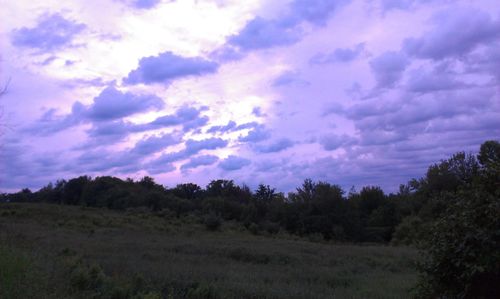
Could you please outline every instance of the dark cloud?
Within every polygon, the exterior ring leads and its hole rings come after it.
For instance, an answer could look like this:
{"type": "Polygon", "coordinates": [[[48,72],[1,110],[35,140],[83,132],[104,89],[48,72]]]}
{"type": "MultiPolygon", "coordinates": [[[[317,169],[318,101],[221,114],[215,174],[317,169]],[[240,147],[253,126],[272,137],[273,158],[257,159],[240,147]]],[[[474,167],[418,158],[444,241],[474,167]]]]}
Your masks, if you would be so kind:
{"type": "Polygon", "coordinates": [[[418,5],[421,4],[425,4],[433,2],[453,2],[457,0],[381,0],[381,7],[384,12],[397,9],[403,10],[407,10],[413,8],[418,5]]]}
{"type": "Polygon", "coordinates": [[[468,56],[464,58],[465,66],[465,74],[484,74],[491,75],[496,81],[496,83],[500,82],[500,43],[495,43],[497,44],[492,44],[487,47],[480,53],[473,54],[468,56]]]}
{"type": "Polygon", "coordinates": [[[394,9],[407,9],[411,7],[418,0],[381,0],[381,6],[384,11],[386,11],[394,9]]]}
{"type": "Polygon", "coordinates": [[[76,118],[72,115],[57,115],[57,110],[53,108],[43,113],[41,117],[36,122],[32,124],[27,126],[24,131],[34,135],[47,136],[56,133],[74,126],[79,124],[80,120],[76,118]]]}
{"type": "MultiPolygon", "coordinates": [[[[495,91],[491,88],[473,88],[475,89],[444,91],[421,95],[402,99],[400,103],[395,104],[392,112],[379,110],[379,114],[373,113],[364,117],[357,115],[358,119],[355,123],[356,128],[367,134],[372,130],[381,130],[402,132],[406,131],[410,134],[417,134],[426,129],[430,122],[440,119],[452,118],[461,115],[467,115],[470,117],[480,117],[481,114],[492,109],[495,99],[495,91]]],[[[374,106],[374,111],[377,111],[377,106],[374,106]]]]}
{"type": "Polygon", "coordinates": [[[217,162],[220,159],[216,156],[212,155],[200,155],[202,156],[195,157],[190,159],[187,163],[184,164],[179,168],[183,171],[199,167],[200,166],[204,166],[211,165],[217,162]]]}
{"type": "Polygon", "coordinates": [[[212,150],[214,149],[226,147],[228,143],[227,141],[220,138],[207,138],[209,139],[197,140],[193,140],[191,139],[186,141],[186,148],[185,150],[187,154],[192,155],[196,154],[199,152],[203,150],[212,150]]]}
{"type": "Polygon", "coordinates": [[[352,61],[359,57],[363,52],[365,47],[364,43],[360,43],[353,48],[336,48],[333,52],[325,54],[326,53],[319,53],[315,55],[309,60],[309,64],[313,65],[317,65],[335,63],[344,63],[352,61]]]}
{"type": "Polygon", "coordinates": [[[246,24],[246,26],[236,35],[231,36],[227,42],[232,45],[244,50],[253,50],[262,49],[293,44],[300,40],[302,34],[300,30],[286,21],[276,20],[268,20],[260,17],[256,17],[246,24]]]}
{"type": "Polygon", "coordinates": [[[263,49],[293,44],[297,42],[302,38],[304,34],[300,25],[305,22],[317,26],[324,26],[335,11],[341,6],[349,2],[346,0],[294,0],[289,3],[288,7],[284,9],[284,13],[273,19],[268,19],[258,16],[248,22],[245,26],[239,33],[229,37],[228,45],[217,51],[226,55],[219,55],[219,57],[238,58],[242,57],[241,52],[243,51],[263,49]]]}
{"type": "MultiPolygon", "coordinates": [[[[168,172],[172,171],[172,163],[178,161],[184,160],[189,158],[195,155],[204,150],[214,150],[214,149],[226,147],[228,143],[227,141],[220,138],[207,138],[209,139],[198,140],[194,140],[190,139],[185,142],[185,149],[177,152],[171,152],[162,154],[161,156],[146,164],[145,167],[149,172],[153,173],[157,173],[168,172]]],[[[206,157],[210,155],[200,156],[201,157],[205,157],[199,160],[192,158],[191,162],[193,163],[188,162],[184,169],[188,168],[194,168],[194,164],[202,162],[211,159],[206,157]]],[[[215,163],[215,161],[209,164],[215,163]]]]}
{"type": "Polygon", "coordinates": [[[180,151],[178,152],[172,152],[163,154],[158,158],[151,163],[150,164],[152,165],[165,164],[187,159],[189,156],[186,151],[180,151]]]}
{"type": "Polygon", "coordinates": [[[228,124],[220,126],[214,126],[210,127],[207,131],[207,133],[223,133],[231,131],[236,128],[236,122],[232,121],[229,121],[228,124]]]}
{"type": "Polygon", "coordinates": [[[153,174],[153,175],[156,174],[168,173],[173,171],[177,168],[173,165],[169,163],[164,163],[166,164],[150,164],[148,168],[147,169],[148,173],[153,174]]]}
{"type": "Polygon", "coordinates": [[[324,26],[335,11],[340,7],[350,2],[349,0],[295,0],[290,3],[290,15],[287,17],[295,22],[306,21],[315,25],[324,26]]]}
{"type": "Polygon", "coordinates": [[[264,126],[256,122],[247,122],[249,123],[244,123],[237,126],[235,130],[251,129],[262,128],[264,126]]]}
{"type": "Polygon", "coordinates": [[[55,109],[51,109],[45,112],[40,119],[33,124],[28,126],[25,131],[38,135],[46,136],[72,127],[84,123],[93,123],[93,127],[90,131],[90,135],[94,136],[101,135],[110,135],[125,134],[130,131],[140,131],[148,128],[141,128],[132,124],[123,122],[121,118],[144,112],[151,110],[157,110],[164,107],[164,102],[159,98],[153,95],[137,95],[127,92],[122,92],[113,87],[107,87],[94,99],[93,103],[89,105],[85,105],[78,101],[73,104],[71,113],[66,115],[57,115],[55,109]]]}
{"type": "Polygon", "coordinates": [[[376,129],[372,130],[361,131],[360,138],[360,144],[364,146],[383,145],[392,144],[403,141],[408,139],[408,135],[398,130],[379,130],[376,129]]]}
{"type": "Polygon", "coordinates": [[[198,109],[193,107],[183,106],[176,111],[175,114],[161,116],[149,123],[143,126],[149,129],[182,125],[184,131],[189,131],[189,130],[198,128],[207,124],[209,120],[207,116],[199,115],[205,108],[198,109]]]}
{"type": "Polygon", "coordinates": [[[126,138],[129,134],[135,130],[136,126],[133,124],[126,122],[122,120],[115,120],[117,121],[99,122],[93,124],[91,128],[86,131],[89,138],[88,142],[82,147],[96,147],[102,145],[107,145],[116,143],[121,141],[126,138]]]}
{"type": "Polygon", "coordinates": [[[214,134],[220,133],[235,132],[247,129],[253,129],[245,136],[240,136],[239,139],[240,141],[249,142],[256,142],[262,140],[267,139],[270,135],[269,131],[264,128],[264,126],[256,122],[251,122],[245,123],[238,125],[234,121],[230,121],[225,125],[219,125],[210,127],[205,133],[216,133],[214,134]]]}
{"type": "Polygon", "coordinates": [[[238,137],[238,140],[244,142],[248,142],[253,143],[262,141],[270,138],[271,134],[269,130],[268,130],[263,127],[256,127],[248,132],[247,135],[238,137]]]}
{"type": "Polygon", "coordinates": [[[262,117],[265,116],[262,112],[262,111],[261,107],[254,107],[252,110],[252,114],[258,117],[262,117]]]}
{"type": "Polygon", "coordinates": [[[2,188],[25,187],[30,187],[30,186],[25,185],[31,181],[27,177],[33,172],[33,168],[26,155],[27,151],[27,147],[16,138],[2,138],[2,146],[0,152],[0,183],[2,188]]]}
{"type": "Polygon", "coordinates": [[[408,91],[420,93],[426,93],[438,91],[443,90],[454,90],[472,87],[472,85],[459,80],[460,75],[452,72],[445,72],[437,70],[436,69],[430,72],[422,69],[417,69],[409,72],[408,80],[406,84],[406,88],[408,91]]]}
{"type": "Polygon", "coordinates": [[[264,153],[271,153],[280,152],[293,146],[294,146],[294,142],[287,138],[283,138],[275,141],[269,144],[265,145],[259,145],[254,148],[259,152],[264,153]]]}
{"type": "Polygon", "coordinates": [[[330,151],[335,150],[345,145],[350,145],[354,143],[355,139],[346,135],[327,134],[327,135],[322,136],[319,141],[319,142],[323,147],[325,150],[330,151]]]}
{"type": "Polygon", "coordinates": [[[135,7],[141,9],[149,9],[154,7],[162,1],[160,0],[133,0],[131,4],[135,7]]]}
{"type": "Polygon", "coordinates": [[[231,171],[238,170],[242,168],[251,164],[251,161],[247,159],[241,157],[233,156],[235,155],[231,155],[219,163],[219,167],[224,170],[227,171],[231,171]]]}
{"type": "MultiPolygon", "coordinates": [[[[165,128],[170,127],[181,126],[183,131],[187,132],[205,125],[208,121],[208,117],[200,115],[200,112],[204,109],[198,109],[193,107],[183,106],[177,110],[174,114],[164,115],[148,123],[137,124],[121,120],[101,122],[95,122],[94,120],[92,127],[87,132],[92,141],[90,144],[94,144],[96,142],[105,144],[114,143],[122,140],[130,134],[165,128]]],[[[178,136],[172,136],[178,139],[178,136]]]]}
{"type": "Polygon", "coordinates": [[[25,27],[14,30],[11,34],[11,40],[13,45],[19,47],[33,48],[42,51],[50,51],[62,48],[71,45],[76,35],[82,32],[87,27],[83,24],[69,20],[58,14],[53,14],[51,15],[44,15],[39,18],[36,26],[32,28],[25,27]]]}
{"type": "Polygon", "coordinates": [[[347,108],[339,108],[336,110],[338,114],[344,113],[349,118],[354,120],[358,120],[366,118],[372,116],[382,116],[389,113],[395,112],[399,110],[403,104],[399,101],[381,101],[378,99],[373,99],[369,100],[366,100],[360,103],[357,103],[347,108]]]}
{"type": "Polygon", "coordinates": [[[242,59],[245,55],[244,51],[243,51],[235,45],[225,44],[225,45],[209,53],[209,57],[214,60],[216,61],[223,62],[227,62],[234,61],[242,59]]]}
{"type": "Polygon", "coordinates": [[[143,169],[142,161],[147,157],[147,155],[130,150],[122,151],[110,151],[105,149],[99,148],[97,149],[90,149],[85,151],[75,159],[70,162],[68,170],[72,172],[81,173],[97,172],[99,173],[112,171],[114,173],[134,173],[143,169]]]}
{"type": "Polygon", "coordinates": [[[181,137],[173,134],[164,134],[157,136],[151,136],[138,141],[132,150],[132,152],[137,153],[141,155],[146,155],[158,152],[169,146],[174,145],[181,143],[181,137]]]}
{"type": "Polygon", "coordinates": [[[123,82],[127,84],[135,84],[142,83],[146,84],[159,83],[167,83],[167,84],[176,79],[191,76],[199,76],[216,72],[219,66],[217,63],[200,57],[186,57],[175,55],[174,53],[167,51],[156,56],[152,56],[141,58],[138,68],[130,72],[127,77],[123,79],[123,82]]]}
{"type": "Polygon", "coordinates": [[[407,57],[403,54],[399,52],[388,51],[376,57],[370,61],[370,66],[377,82],[377,88],[391,88],[395,86],[397,82],[401,79],[406,68],[410,63],[407,57]]]}
{"type": "Polygon", "coordinates": [[[137,95],[127,92],[122,92],[113,87],[107,87],[95,98],[93,104],[85,109],[87,111],[82,111],[89,119],[97,121],[117,119],[154,109],[160,109],[164,107],[164,102],[158,97],[151,95],[137,95]]]}
{"type": "Polygon", "coordinates": [[[323,117],[333,114],[341,114],[345,113],[345,109],[343,105],[339,103],[330,103],[322,110],[324,110],[321,114],[322,118],[323,117]]]}
{"type": "Polygon", "coordinates": [[[300,73],[292,71],[289,71],[285,72],[279,76],[272,82],[272,86],[278,87],[279,86],[296,85],[303,86],[301,87],[306,86],[310,84],[309,82],[301,78],[301,77],[300,73]]]}
{"type": "Polygon", "coordinates": [[[420,58],[424,58],[438,60],[449,57],[465,55],[473,50],[479,45],[489,43],[500,38],[500,21],[492,19],[488,13],[472,8],[455,8],[437,15],[432,20],[434,27],[432,31],[426,33],[418,38],[409,38],[404,41],[403,46],[404,51],[410,55],[420,58]]]}
{"type": "Polygon", "coordinates": [[[105,81],[101,78],[88,79],[76,78],[77,79],[73,79],[65,80],[59,84],[61,85],[60,86],[70,89],[76,88],[79,87],[103,87],[107,86],[114,85],[114,81],[105,81]]]}

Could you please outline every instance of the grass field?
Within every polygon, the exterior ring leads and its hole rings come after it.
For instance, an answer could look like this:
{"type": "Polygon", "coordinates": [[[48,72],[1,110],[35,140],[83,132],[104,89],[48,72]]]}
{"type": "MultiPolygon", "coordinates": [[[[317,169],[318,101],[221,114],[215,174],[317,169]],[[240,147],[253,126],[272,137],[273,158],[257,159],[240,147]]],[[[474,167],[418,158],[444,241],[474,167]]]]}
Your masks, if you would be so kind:
{"type": "Polygon", "coordinates": [[[118,212],[100,209],[42,204],[5,204],[0,204],[0,298],[231,298],[409,298],[416,279],[415,261],[418,253],[410,248],[373,245],[352,245],[314,242],[282,233],[275,235],[254,235],[238,224],[225,222],[219,231],[208,231],[196,216],[179,218],[167,213],[153,213],[145,211],[118,212]]]}

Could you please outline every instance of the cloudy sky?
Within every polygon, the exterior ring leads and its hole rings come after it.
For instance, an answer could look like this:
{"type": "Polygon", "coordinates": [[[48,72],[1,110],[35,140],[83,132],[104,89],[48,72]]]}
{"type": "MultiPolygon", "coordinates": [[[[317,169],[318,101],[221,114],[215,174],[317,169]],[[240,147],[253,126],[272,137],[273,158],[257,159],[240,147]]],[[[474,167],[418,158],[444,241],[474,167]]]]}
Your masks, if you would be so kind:
{"type": "Polygon", "coordinates": [[[387,191],[395,191],[399,184],[423,175],[429,165],[458,151],[476,151],[484,140],[500,138],[500,7],[497,0],[181,0],[174,1],[160,0],[1,0],[0,23],[0,84],[9,86],[1,98],[0,192],[27,187],[36,188],[58,179],[86,174],[139,178],[148,174],[167,187],[182,182],[195,182],[203,186],[212,179],[225,178],[254,187],[258,183],[270,184],[281,191],[291,191],[306,178],[339,184],[347,189],[351,186],[380,185],[387,191]]]}

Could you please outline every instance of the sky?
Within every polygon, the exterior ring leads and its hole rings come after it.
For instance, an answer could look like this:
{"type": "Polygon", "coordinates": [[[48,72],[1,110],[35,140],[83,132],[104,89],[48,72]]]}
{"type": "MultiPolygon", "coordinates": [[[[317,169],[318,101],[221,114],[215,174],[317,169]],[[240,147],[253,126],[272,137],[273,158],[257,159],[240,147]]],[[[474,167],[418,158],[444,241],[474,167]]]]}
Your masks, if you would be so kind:
{"type": "Polygon", "coordinates": [[[97,176],[109,175],[137,179],[147,175],[169,188],[179,183],[192,182],[204,186],[212,179],[230,179],[253,187],[263,182],[285,192],[293,190],[306,178],[338,184],[348,190],[352,186],[378,185],[388,192],[396,191],[401,184],[424,175],[427,167],[459,151],[476,152],[483,141],[500,138],[500,6],[496,0],[121,0],[0,0],[0,86],[8,87],[0,99],[0,193],[27,187],[37,189],[51,181],[84,175],[97,176]]]}

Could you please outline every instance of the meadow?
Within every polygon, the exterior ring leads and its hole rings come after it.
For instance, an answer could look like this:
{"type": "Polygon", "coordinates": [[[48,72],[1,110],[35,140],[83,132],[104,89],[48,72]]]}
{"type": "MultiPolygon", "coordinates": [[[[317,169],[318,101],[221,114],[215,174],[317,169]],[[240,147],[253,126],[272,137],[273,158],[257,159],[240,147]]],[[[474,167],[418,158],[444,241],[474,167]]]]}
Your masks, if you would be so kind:
{"type": "Polygon", "coordinates": [[[417,279],[416,263],[418,252],[410,247],[368,244],[352,244],[328,242],[314,235],[303,238],[283,232],[275,234],[253,233],[238,222],[224,221],[218,230],[209,230],[203,220],[193,215],[179,216],[167,211],[152,212],[146,209],[119,211],[97,208],[39,203],[0,203],[0,298],[173,298],[411,298],[417,279]]]}

